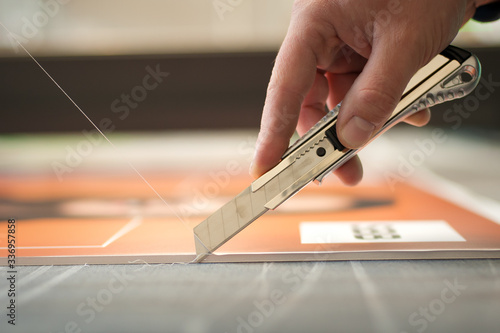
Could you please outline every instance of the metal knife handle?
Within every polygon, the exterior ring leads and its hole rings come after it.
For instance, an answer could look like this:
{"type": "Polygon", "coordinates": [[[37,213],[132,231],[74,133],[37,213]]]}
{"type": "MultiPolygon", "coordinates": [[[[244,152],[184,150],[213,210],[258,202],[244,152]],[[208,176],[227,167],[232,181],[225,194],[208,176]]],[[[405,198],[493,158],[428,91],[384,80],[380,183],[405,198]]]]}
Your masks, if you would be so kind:
{"type": "MultiPolygon", "coordinates": [[[[336,128],[337,114],[340,104],[332,112],[335,116],[328,115],[317,123],[308,133],[287,151],[278,165],[252,183],[252,191],[258,190],[273,179],[286,172],[294,174],[296,181],[272,198],[268,198],[267,208],[274,209],[291,195],[299,190],[313,180],[321,182],[324,177],[344,163],[364,147],[353,149],[346,149],[338,140],[336,128]],[[324,167],[325,162],[328,166],[324,167]]],[[[473,90],[479,81],[480,75],[480,67],[478,59],[469,53],[465,59],[446,51],[436,57],[414,75],[401,99],[389,119],[373,137],[370,142],[393,126],[403,118],[427,107],[465,96],[473,90]]],[[[448,47],[453,51],[458,48],[448,47]]]]}
{"type": "MultiPolygon", "coordinates": [[[[380,130],[373,136],[371,140],[362,147],[355,149],[350,149],[344,153],[350,157],[342,159],[344,162],[354,155],[370,142],[385,132],[406,117],[426,108],[449,101],[464,97],[473,91],[479,82],[481,74],[481,66],[478,57],[469,53],[467,59],[454,59],[438,70],[422,85],[408,88],[390,117],[380,130]],[[440,79],[449,69],[453,69],[452,73],[440,79]],[[432,87],[425,92],[430,82],[432,87]],[[431,84],[438,81],[435,85],[431,84]],[[453,68],[458,65],[456,69],[453,68]]],[[[344,163],[337,163],[316,178],[316,182],[321,182],[324,177],[344,163]]],[[[432,66],[427,69],[425,65],[420,71],[415,74],[412,80],[418,81],[418,75],[426,75],[428,70],[432,70],[432,66]]],[[[454,51],[467,52],[450,45],[443,53],[448,55],[447,51],[454,51]]],[[[437,61],[442,54],[433,59],[437,61]]],[[[432,61],[428,65],[432,65],[432,61]]]]}

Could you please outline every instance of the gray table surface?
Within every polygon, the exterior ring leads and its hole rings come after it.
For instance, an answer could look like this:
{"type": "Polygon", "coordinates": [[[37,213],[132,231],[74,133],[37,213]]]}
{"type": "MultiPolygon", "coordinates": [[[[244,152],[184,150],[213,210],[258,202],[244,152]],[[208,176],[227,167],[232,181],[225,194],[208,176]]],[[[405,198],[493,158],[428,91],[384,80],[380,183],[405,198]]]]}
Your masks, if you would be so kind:
{"type": "MultiPolygon", "coordinates": [[[[20,267],[18,271],[18,307],[15,327],[7,327],[4,315],[1,324],[3,332],[263,332],[498,332],[500,327],[500,260],[436,260],[432,261],[349,261],[343,262],[174,265],[76,266],[20,267]]],[[[5,306],[5,287],[3,282],[0,303],[5,306]]],[[[1,275],[6,276],[6,268],[0,268],[1,275]]]]}
{"type": "MultiPolygon", "coordinates": [[[[150,265],[146,264],[102,266],[44,266],[18,267],[16,327],[7,324],[7,268],[0,268],[0,332],[241,332],[500,332],[500,260],[413,260],[409,261],[354,261],[330,262],[174,265],[150,265]]],[[[469,143],[467,138],[457,138],[440,146],[437,154],[430,156],[426,164],[437,173],[456,181],[478,193],[500,201],[498,186],[499,149],[496,142],[469,143]],[[469,150],[469,154],[450,159],[445,153],[451,154],[465,143],[481,148],[469,150]]],[[[407,143],[395,132],[394,137],[404,147],[407,143]]]]}

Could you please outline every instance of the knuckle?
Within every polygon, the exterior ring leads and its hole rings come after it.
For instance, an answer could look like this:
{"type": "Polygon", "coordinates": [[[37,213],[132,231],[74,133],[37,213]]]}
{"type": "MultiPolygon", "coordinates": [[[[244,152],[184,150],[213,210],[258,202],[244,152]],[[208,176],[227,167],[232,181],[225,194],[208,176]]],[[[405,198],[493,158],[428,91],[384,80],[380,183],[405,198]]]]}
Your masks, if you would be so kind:
{"type": "Polygon", "coordinates": [[[267,91],[267,99],[275,100],[280,101],[287,101],[294,104],[299,105],[304,101],[305,95],[296,89],[282,85],[274,83],[269,84],[267,91]]]}
{"type": "Polygon", "coordinates": [[[358,97],[358,102],[361,106],[361,111],[366,112],[364,115],[368,120],[374,124],[378,125],[386,121],[395,108],[398,100],[394,95],[377,88],[365,88],[360,91],[358,97]],[[369,112],[364,111],[369,109],[369,112]]]}

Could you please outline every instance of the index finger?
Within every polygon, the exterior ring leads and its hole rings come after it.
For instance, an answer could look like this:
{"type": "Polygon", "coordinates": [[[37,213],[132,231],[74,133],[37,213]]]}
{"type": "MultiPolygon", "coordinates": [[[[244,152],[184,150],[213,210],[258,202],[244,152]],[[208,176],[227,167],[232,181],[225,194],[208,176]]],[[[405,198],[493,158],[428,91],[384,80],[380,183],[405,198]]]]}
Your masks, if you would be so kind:
{"type": "Polygon", "coordinates": [[[289,31],[278,53],[271,77],[267,92],[255,154],[250,173],[256,178],[266,172],[278,163],[282,155],[289,145],[289,141],[295,130],[303,100],[313,84],[316,72],[316,57],[312,49],[297,36],[293,31],[289,31]]]}

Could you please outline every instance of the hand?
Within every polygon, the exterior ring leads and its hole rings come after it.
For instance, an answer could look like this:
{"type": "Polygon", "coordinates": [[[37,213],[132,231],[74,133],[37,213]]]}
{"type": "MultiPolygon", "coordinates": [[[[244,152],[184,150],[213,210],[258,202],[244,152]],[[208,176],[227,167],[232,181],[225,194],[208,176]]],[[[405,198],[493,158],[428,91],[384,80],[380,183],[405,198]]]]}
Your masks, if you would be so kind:
{"type": "MultiPolygon", "coordinates": [[[[325,114],[325,102],[330,110],[343,99],[337,122],[338,137],[346,147],[357,148],[363,145],[380,129],[396,107],[407,84],[415,72],[451,43],[461,26],[473,16],[476,6],[473,0],[297,0],[294,5],[291,21],[287,34],[277,56],[268,88],[254,160],[250,172],[256,178],[275,166],[288,146],[295,129],[302,135],[325,114]]],[[[353,185],[362,179],[362,168],[359,159],[355,156],[336,171],[337,176],[346,184],[353,185]]],[[[408,123],[419,126],[427,123],[430,118],[430,110],[424,110],[406,119],[408,123]]]]}

